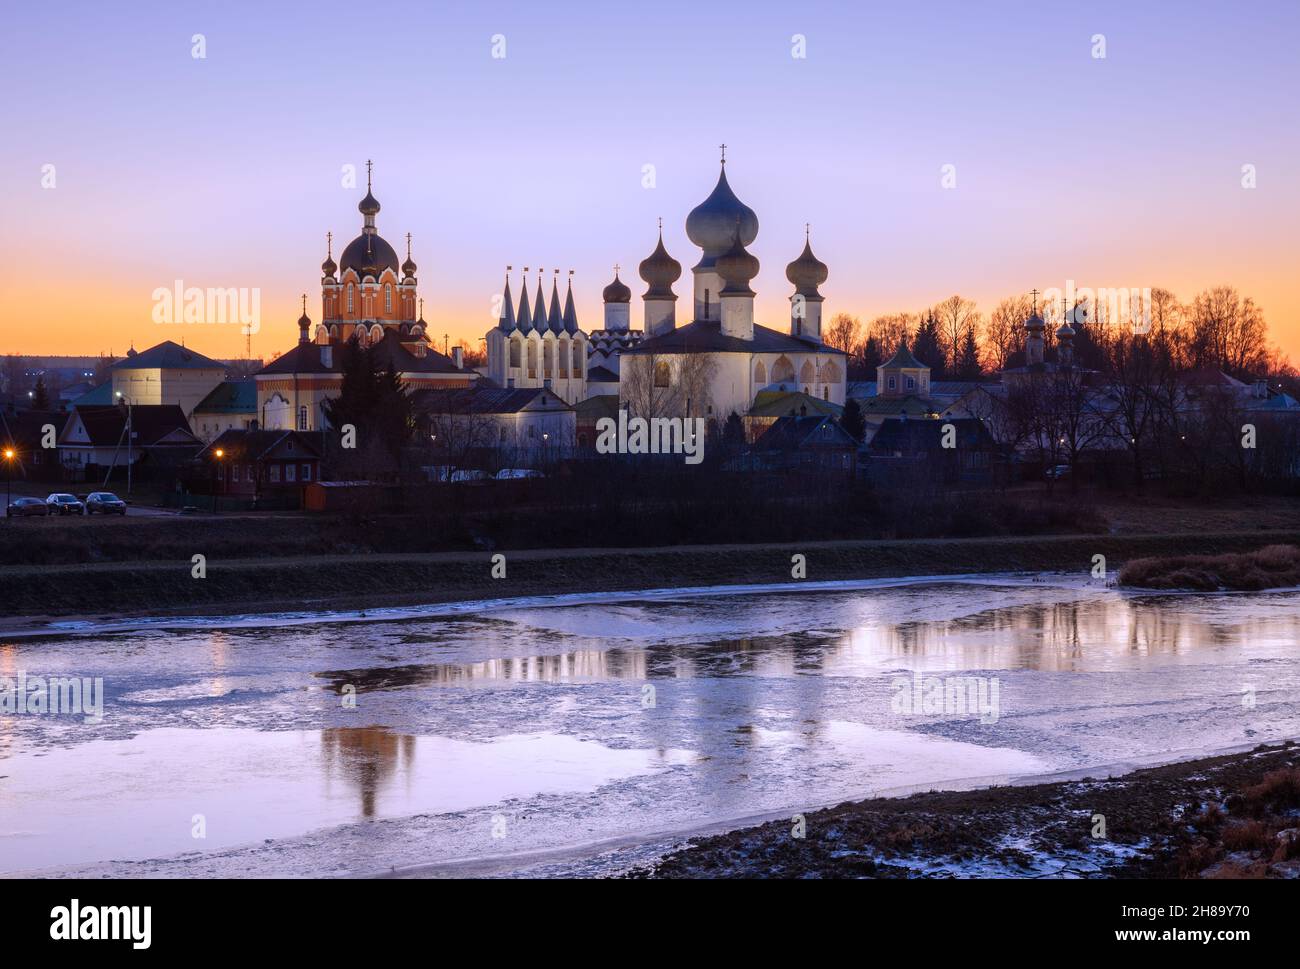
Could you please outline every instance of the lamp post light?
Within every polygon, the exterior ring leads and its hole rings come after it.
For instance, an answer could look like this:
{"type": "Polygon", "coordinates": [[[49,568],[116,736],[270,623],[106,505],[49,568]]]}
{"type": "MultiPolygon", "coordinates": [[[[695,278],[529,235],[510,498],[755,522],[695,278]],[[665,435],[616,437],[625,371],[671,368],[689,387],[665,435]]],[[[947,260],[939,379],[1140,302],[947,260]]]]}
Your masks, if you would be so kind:
{"type": "Polygon", "coordinates": [[[223,477],[224,471],[221,462],[224,455],[224,450],[220,448],[216,448],[213,453],[217,463],[217,487],[214,491],[213,496],[213,507],[214,515],[219,514],[219,493],[224,481],[223,477]]]}
{"type": "Polygon", "coordinates": [[[126,403],[128,413],[126,426],[128,447],[127,464],[127,474],[128,478],[127,493],[129,498],[132,492],[133,468],[133,456],[132,443],[133,433],[132,410],[132,400],[119,391],[115,393],[119,403],[126,403]]]}
{"type": "Polygon", "coordinates": [[[16,451],[12,448],[5,448],[4,453],[6,472],[6,514],[8,514],[8,509],[11,499],[11,488],[12,466],[16,451]]]}

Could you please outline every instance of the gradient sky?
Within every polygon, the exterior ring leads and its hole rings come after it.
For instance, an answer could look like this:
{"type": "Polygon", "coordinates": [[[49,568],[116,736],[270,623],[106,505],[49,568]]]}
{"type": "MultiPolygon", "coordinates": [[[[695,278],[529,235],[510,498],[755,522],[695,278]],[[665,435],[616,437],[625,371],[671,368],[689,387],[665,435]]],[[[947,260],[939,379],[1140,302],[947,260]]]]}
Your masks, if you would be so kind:
{"type": "Polygon", "coordinates": [[[430,331],[477,340],[487,329],[506,265],[574,269],[580,325],[600,326],[600,292],[619,262],[641,305],[634,266],[654,248],[656,216],[664,216],[666,248],[688,269],[678,287],[680,316],[689,310],[689,268],[699,257],[684,235],[684,217],[715,185],[719,142],[727,142],[730,184],[760,216],[757,320],[784,328],[789,317],[784,266],[799,253],[807,221],[816,253],[830,268],[825,310],[862,316],[920,308],[959,291],[987,311],[1004,295],[1066,285],[1172,288],[1183,300],[1209,285],[1233,284],[1263,305],[1274,342],[1300,360],[1300,289],[1297,285],[1300,3],[1150,3],[528,3],[220,3],[141,2],[10,5],[0,40],[0,169],[8,257],[0,266],[0,353],[95,353],[175,339],[215,356],[243,355],[238,326],[154,324],[151,291],[181,278],[188,286],[260,287],[263,323],[251,349],[268,360],[294,345],[301,291],[319,320],[319,271],[329,230],[339,248],[359,232],[365,159],[374,158],[379,231],[401,252],[411,231],[430,331]],[[358,165],[362,189],[340,187],[342,165],[358,165]],[[207,59],[191,58],[191,34],[206,35],[207,59]],[[957,188],[940,188],[942,165],[956,165],[957,188]],[[1242,165],[1256,165],[1258,188],[1241,188],[1242,165]],[[806,35],[807,59],[790,57],[794,33],[806,35]],[[491,35],[505,34],[507,57],[491,58],[491,35]],[[1106,35],[1107,59],[1091,57],[1093,34],[1106,35]],[[56,165],[57,188],[40,187],[44,164],[56,165]],[[642,188],[643,165],[656,166],[657,187],[642,188]]]}

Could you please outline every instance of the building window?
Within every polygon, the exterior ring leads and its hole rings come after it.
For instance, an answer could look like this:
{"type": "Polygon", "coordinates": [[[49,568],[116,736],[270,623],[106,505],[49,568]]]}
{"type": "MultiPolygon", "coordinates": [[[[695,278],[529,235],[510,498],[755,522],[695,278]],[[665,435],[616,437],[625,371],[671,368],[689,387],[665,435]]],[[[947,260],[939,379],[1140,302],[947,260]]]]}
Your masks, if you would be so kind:
{"type": "Polygon", "coordinates": [[[296,474],[297,466],[294,464],[285,464],[285,478],[286,482],[294,482],[296,479],[296,474]]]}
{"type": "Polygon", "coordinates": [[[354,311],[354,286],[349,283],[346,293],[347,311],[350,316],[354,311]]]}
{"type": "Polygon", "coordinates": [[[237,482],[240,480],[240,464],[232,464],[232,481],[237,482]]]}
{"type": "Polygon", "coordinates": [[[915,385],[915,379],[909,376],[907,379],[907,389],[914,389],[915,385]]]}
{"type": "Polygon", "coordinates": [[[304,482],[312,480],[312,470],[310,464],[303,464],[301,471],[301,478],[304,482]]]}
{"type": "Polygon", "coordinates": [[[280,467],[277,463],[270,465],[270,481],[277,483],[280,481],[280,467]]]}
{"type": "Polygon", "coordinates": [[[888,389],[893,390],[896,386],[896,378],[891,375],[888,379],[888,389]]]}
{"type": "Polygon", "coordinates": [[[521,343],[517,340],[510,341],[509,356],[509,366],[516,368],[521,367],[521,343]]]}
{"type": "Polygon", "coordinates": [[[666,388],[670,386],[670,368],[667,362],[660,361],[655,364],[653,384],[655,388],[666,388]]]}
{"type": "Polygon", "coordinates": [[[304,405],[299,407],[298,418],[298,430],[303,431],[307,431],[307,407],[304,405]]]}
{"type": "Polygon", "coordinates": [[[392,287],[390,283],[385,286],[385,313],[392,313],[392,287]]]}

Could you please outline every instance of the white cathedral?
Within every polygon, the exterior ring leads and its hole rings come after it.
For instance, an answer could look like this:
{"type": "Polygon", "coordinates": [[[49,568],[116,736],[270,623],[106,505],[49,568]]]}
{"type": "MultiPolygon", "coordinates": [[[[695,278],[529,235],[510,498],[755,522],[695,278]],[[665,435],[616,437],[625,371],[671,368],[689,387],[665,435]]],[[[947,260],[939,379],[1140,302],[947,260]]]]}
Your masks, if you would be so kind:
{"type": "Polygon", "coordinates": [[[640,416],[702,417],[723,421],[733,412],[743,417],[763,390],[799,391],[843,406],[846,395],[846,354],[823,343],[821,285],[828,277],[828,268],[813,255],[808,238],[800,256],[787,266],[786,277],[794,287],[788,331],[755,324],[753,282],[760,263],[748,250],[759,234],[757,214],[737,198],[726,181],[725,158],[715,190],[686,217],[687,236],[703,253],[693,269],[694,293],[691,321],[678,326],[673,285],[681,277],[681,265],[665,251],[661,230],[656,248],[638,267],[647,288],[643,295],[643,331],[631,330],[631,291],[617,276],[604,290],[604,327],[588,336],[577,326],[571,284],[561,309],[557,281],[553,280],[549,308],[544,304],[542,279],[539,275],[535,305],[530,308],[525,275],[518,314],[514,308],[508,276],[499,323],[486,335],[489,378],[501,387],[548,387],[570,404],[615,390],[615,385],[594,380],[597,372],[616,376],[619,405],[640,416]]]}

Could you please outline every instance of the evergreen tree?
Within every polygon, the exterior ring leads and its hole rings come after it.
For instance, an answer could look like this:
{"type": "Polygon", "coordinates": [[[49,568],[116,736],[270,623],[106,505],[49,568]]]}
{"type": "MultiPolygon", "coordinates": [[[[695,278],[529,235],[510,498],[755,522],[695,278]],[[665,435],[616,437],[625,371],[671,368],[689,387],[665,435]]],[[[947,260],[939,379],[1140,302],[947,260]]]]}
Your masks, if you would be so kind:
{"type": "Polygon", "coordinates": [[[726,420],[723,429],[722,439],[724,448],[729,452],[736,452],[743,448],[745,441],[745,436],[743,422],[738,414],[733,410],[726,420]]]}
{"type": "Polygon", "coordinates": [[[37,410],[47,410],[49,407],[49,398],[43,375],[39,375],[33,391],[32,404],[33,408],[37,410]]]}
{"type": "Polygon", "coordinates": [[[961,344],[958,360],[957,377],[962,380],[978,380],[982,372],[974,329],[973,327],[967,329],[961,344]]]}
{"type": "Polygon", "coordinates": [[[846,403],[839,422],[842,428],[856,441],[861,442],[865,434],[866,427],[865,420],[860,407],[856,399],[849,398],[846,403]]]}
{"type": "Polygon", "coordinates": [[[943,376],[945,356],[941,347],[938,320],[933,311],[927,311],[918,327],[911,350],[913,355],[921,362],[930,367],[932,380],[943,376]]]}
{"type": "Polygon", "coordinates": [[[364,477],[374,472],[389,472],[397,469],[402,448],[409,441],[413,426],[413,409],[409,395],[398,375],[390,366],[380,371],[372,349],[360,347],[353,340],[343,350],[343,376],[339,396],[325,401],[323,406],[325,415],[337,433],[348,423],[355,428],[356,446],[350,450],[339,447],[339,433],[330,434],[329,447],[331,461],[337,471],[345,471],[350,476],[364,477]]]}
{"type": "Polygon", "coordinates": [[[881,345],[879,339],[875,335],[869,336],[862,346],[861,355],[862,369],[867,379],[875,379],[876,370],[884,360],[884,349],[881,345]]]}

